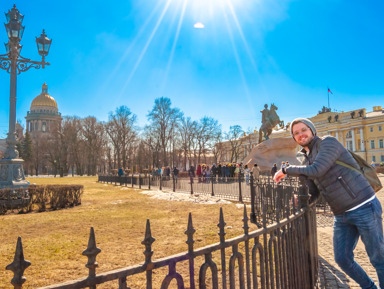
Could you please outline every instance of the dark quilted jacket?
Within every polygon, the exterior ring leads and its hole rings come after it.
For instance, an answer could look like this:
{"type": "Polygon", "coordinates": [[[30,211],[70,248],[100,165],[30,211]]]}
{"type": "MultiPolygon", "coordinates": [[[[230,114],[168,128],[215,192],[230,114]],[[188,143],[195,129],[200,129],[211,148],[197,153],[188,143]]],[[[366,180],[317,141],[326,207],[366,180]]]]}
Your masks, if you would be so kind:
{"type": "Polygon", "coordinates": [[[335,215],[341,214],[354,207],[373,196],[375,193],[365,177],[360,173],[335,163],[336,159],[360,169],[358,165],[350,153],[342,145],[335,137],[328,136],[323,139],[316,136],[309,146],[310,152],[307,157],[306,153],[301,153],[303,165],[299,166],[292,165],[286,168],[286,174],[293,176],[305,175],[312,179],[321,193],[325,198],[335,215]]]}

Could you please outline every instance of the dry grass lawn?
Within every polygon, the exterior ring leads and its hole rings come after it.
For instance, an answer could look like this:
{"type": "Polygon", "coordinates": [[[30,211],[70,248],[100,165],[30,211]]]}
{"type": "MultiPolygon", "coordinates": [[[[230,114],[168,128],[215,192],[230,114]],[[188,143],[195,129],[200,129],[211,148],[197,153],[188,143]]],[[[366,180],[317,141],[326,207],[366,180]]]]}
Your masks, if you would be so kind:
{"type": "MultiPolygon", "coordinates": [[[[176,202],[154,199],[146,195],[140,194],[140,190],[111,185],[97,183],[95,177],[83,178],[68,178],[52,178],[30,179],[30,183],[43,184],[83,184],[85,189],[82,198],[82,206],[57,211],[23,214],[11,214],[0,216],[0,234],[1,238],[0,257],[0,288],[13,288],[10,282],[13,276],[11,271],[5,271],[5,266],[12,262],[18,236],[22,237],[25,259],[31,261],[32,265],[26,270],[24,276],[28,279],[23,288],[36,288],[83,277],[88,274],[88,269],[84,267],[88,259],[80,254],[87,248],[90,226],[94,227],[97,245],[102,251],[97,258],[99,265],[97,273],[133,265],[144,261],[144,246],[140,243],[144,238],[146,220],[150,218],[152,235],[156,240],[152,246],[154,252],[152,260],[173,254],[183,252],[187,250],[185,230],[187,229],[188,213],[192,213],[194,227],[196,231],[194,236],[195,248],[214,243],[219,241],[217,224],[219,220],[219,209],[223,206],[225,222],[232,227],[226,231],[226,239],[242,234],[242,226],[243,210],[238,208],[234,204],[220,205],[204,205],[187,202],[176,202]]],[[[141,274],[141,278],[128,279],[128,286],[135,288],[144,288],[145,275],[141,274]]],[[[97,288],[112,288],[112,284],[97,288]]],[[[154,288],[160,288],[159,284],[154,283],[154,288]]],[[[254,225],[250,224],[251,230],[256,229],[254,225]]],[[[113,288],[119,287],[115,281],[113,288]]],[[[156,277],[161,280],[165,275],[156,277]]]]}

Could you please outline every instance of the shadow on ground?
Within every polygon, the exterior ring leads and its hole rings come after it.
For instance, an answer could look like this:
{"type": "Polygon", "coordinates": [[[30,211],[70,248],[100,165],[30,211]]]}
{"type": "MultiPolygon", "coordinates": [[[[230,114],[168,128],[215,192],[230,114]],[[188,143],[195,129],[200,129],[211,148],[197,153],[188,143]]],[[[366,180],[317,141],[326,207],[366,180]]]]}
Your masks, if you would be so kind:
{"type": "Polygon", "coordinates": [[[349,281],[344,273],[329,263],[324,259],[320,256],[319,257],[319,276],[317,288],[320,289],[329,289],[350,288],[349,283],[349,281]]]}

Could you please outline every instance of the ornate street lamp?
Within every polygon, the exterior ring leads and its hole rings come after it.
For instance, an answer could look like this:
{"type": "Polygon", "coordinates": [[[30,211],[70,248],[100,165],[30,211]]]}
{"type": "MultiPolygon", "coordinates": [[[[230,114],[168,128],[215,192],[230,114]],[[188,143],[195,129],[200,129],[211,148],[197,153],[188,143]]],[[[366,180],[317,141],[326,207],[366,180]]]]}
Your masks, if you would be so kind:
{"type": "Polygon", "coordinates": [[[23,168],[23,160],[19,158],[19,154],[16,148],[16,92],[17,74],[28,70],[32,67],[38,69],[50,64],[45,62],[45,58],[48,54],[52,40],[48,39],[44,30],[39,38],[35,37],[39,54],[43,57],[41,62],[35,61],[22,57],[20,54],[22,46],[20,43],[25,28],[22,24],[24,16],[20,14],[15,4],[12,9],[5,14],[7,22],[5,26],[9,40],[5,45],[7,54],[0,55],[0,68],[6,70],[11,75],[10,84],[10,102],[9,125],[9,132],[6,140],[7,146],[4,157],[0,162],[0,188],[15,188],[26,187],[30,184],[25,180],[23,168]]]}

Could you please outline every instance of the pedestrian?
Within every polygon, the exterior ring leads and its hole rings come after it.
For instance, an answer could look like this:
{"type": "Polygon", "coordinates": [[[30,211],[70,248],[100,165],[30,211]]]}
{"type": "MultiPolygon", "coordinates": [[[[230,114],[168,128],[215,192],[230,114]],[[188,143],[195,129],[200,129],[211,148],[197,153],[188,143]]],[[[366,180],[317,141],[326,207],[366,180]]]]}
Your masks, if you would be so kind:
{"type": "Polygon", "coordinates": [[[234,167],[235,168],[234,171],[234,177],[236,178],[240,177],[239,176],[240,169],[239,164],[235,164],[234,167]]]}
{"type": "Polygon", "coordinates": [[[218,166],[217,168],[215,163],[213,163],[211,170],[211,177],[213,182],[216,183],[216,177],[218,174],[218,166]]]}
{"type": "Polygon", "coordinates": [[[201,173],[202,179],[199,180],[199,182],[201,182],[205,183],[206,179],[206,167],[204,164],[202,167],[201,173]]]}
{"type": "Polygon", "coordinates": [[[200,184],[201,180],[202,172],[202,168],[200,164],[199,164],[197,168],[196,173],[198,177],[198,181],[200,184]]]}
{"type": "Polygon", "coordinates": [[[221,163],[219,163],[216,169],[216,173],[218,177],[219,183],[222,176],[222,167],[221,163]]]}
{"type": "Polygon", "coordinates": [[[227,179],[227,183],[228,182],[228,178],[232,177],[231,176],[231,164],[227,164],[225,168],[225,175],[227,179]]]}
{"type": "Polygon", "coordinates": [[[209,167],[209,166],[206,167],[205,176],[205,182],[208,183],[210,182],[211,172],[210,168],[209,167]]]}
{"type": "Polygon", "coordinates": [[[118,171],[118,176],[120,184],[121,186],[123,183],[122,177],[124,176],[124,171],[122,167],[120,167],[118,171]]]}
{"type": "Polygon", "coordinates": [[[224,163],[221,168],[221,174],[223,183],[224,182],[226,178],[226,166],[224,163]]]}
{"type": "Polygon", "coordinates": [[[118,176],[121,177],[124,175],[124,171],[122,167],[120,168],[119,168],[118,172],[118,176]]]}
{"type": "Polygon", "coordinates": [[[286,167],[286,163],[283,161],[281,164],[280,169],[282,169],[286,167]]]}
{"type": "Polygon", "coordinates": [[[358,164],[353,157],[336,138],[329,136],[321,138],[316,135],[316,130],[310,119],[299,118],[292,121],[290,128],[291,134],[294,139],[303,149],[299,152],[303,164],[299,166],[293,165],[278,171],[273,179],[277,183],[286,176],[297,176],[302,175],[306,176],[312,199],[321,193],[330,206],[334,214],[333,238],[334,254],[335,260],[342,270],[354,280],[363,288],[378,289],[373,281],[354,259],[353,252],[360,236],[371,263],[377,272],[380,288],[384,288],[384,245],[382,219],[382,207],[375,195],[375,192],[363,174],[344,166],[334,163],[338,160],[359,169],[358,164]]]}
{"type": "Polygon", "coordinates": [[[249,185],[250,169],[249,170],[248,165],[245,165],[244,169],[246,184],[249,185]]]}
{"type": "Polygon", "coordinates": [[[256,163],[255,163],[253,168],[252,169],[252,173],[254,181],[258,182],[259,180],[260,173],[260,169],[256,163]]]}
{"type": "Polygon", "coordinates": [[[173,175],[176,182],[177,184],[179,170],[178,170],[176,166],[175,166],[173,170],[173,175]]]}
{"type": "Polygon", "coordinates": [[[375,163],[372,159],[371,166],[374,167],[375,167],[375,163]]]}
{"type": "Polygon", "coordinates": [[[166,176],[169,181],[170,179],[171,170],[170,167],[167,167],[166,170],[166,176]]]}
{"type": "Polygon", "coordinates": [[[193,179],[195,176],[195,171],[193,166],[190,166],[189,171],[188,169],[188,174],[190,178],[190,182],[191,184],[193,183],[193,179]]]}
{"type": "Polygon", "coordinates": [[[275,162],[271,170],[271,173],[272,179],[276,173],[278,169],[277,170],[277,165],[275,162]]]}

